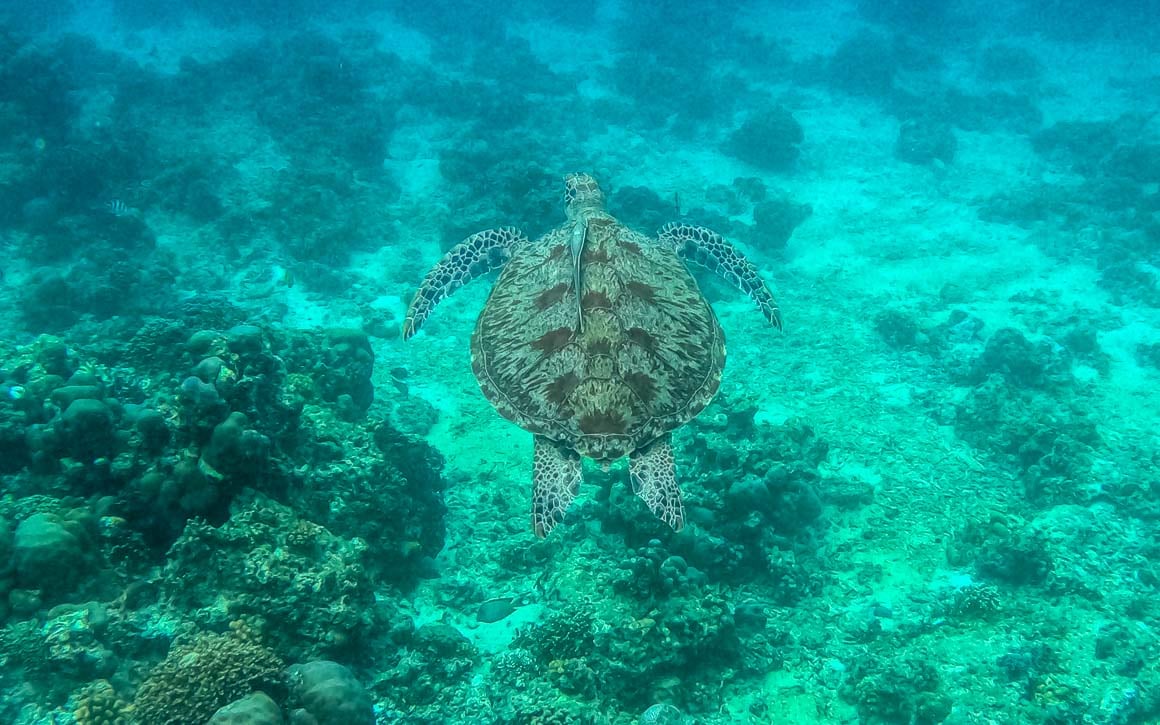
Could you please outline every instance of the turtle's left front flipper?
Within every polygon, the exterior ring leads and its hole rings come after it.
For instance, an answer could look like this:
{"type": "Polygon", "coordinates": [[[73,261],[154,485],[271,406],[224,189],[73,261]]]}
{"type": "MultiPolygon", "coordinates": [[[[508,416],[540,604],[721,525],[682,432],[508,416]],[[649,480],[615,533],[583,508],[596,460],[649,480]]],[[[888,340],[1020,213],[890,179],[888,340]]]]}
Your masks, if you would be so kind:
{"type": "Polygon", "coordinates": [[[778,329],[783,329],[779,309],[770,291],[758,273],[756,267],[719,234],[703,227],[672,223],[662,228],[659,233],[660,242],[670,244],[680,258],[702,265],[730,283],[735,288],[745,293],[755,302],[765,318],[778,329]]]}
{"type": "Polygon", "coordinates": [[[526,237],[517,228],[505,228],[491,229],[476,233],[451,249],[426,276],[408,308],[403,328],[403,338],[408,339],[417,332],[438,303],[474,278],[501,267],[510,259],[514,247],[526,241],[526,237]]]}
{"type": "Polygon", "coordinates": [[[630,456],[629,465],[633,491],[643,500],[654,514],[678,532],[682,529],[684,521],[684,513],[681,495],[676,479],[674,458],[670,432],[643,448],[633,452],[630,456]]]}

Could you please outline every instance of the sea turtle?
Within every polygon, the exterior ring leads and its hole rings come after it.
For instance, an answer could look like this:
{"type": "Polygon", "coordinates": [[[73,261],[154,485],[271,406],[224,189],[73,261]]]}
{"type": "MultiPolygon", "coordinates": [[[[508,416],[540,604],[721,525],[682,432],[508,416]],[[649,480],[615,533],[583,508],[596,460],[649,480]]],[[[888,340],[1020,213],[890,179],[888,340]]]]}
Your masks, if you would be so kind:
{"type": "Polygon", "coordinates": [[[404,340],[415,334],[439,302],[477,276],[502,268],[470,339],[473,371],[485,396],[503,416],[534,434],[532,519],[535,535],[545,537],[562,518],[579,489],[582,455],[607,465],[627,454],[632,488],[657,516],[677,530],[683,526],[683,507],[675,473],[670,432],[695,417],[716,395],[725,361],[724,333],[684,262],[703,264],[752,298],[770,324],[782,328],[778,307],[756,268],[716,232],[693,226],[669,223],[653,239],[630,229],[605,211],[603,194],[595,179],[585,173],[565,176],[566,222],[534,242],[512,227],[479,231],[449,251],[425,277],[408,308],[403,329],[404,340]]]}

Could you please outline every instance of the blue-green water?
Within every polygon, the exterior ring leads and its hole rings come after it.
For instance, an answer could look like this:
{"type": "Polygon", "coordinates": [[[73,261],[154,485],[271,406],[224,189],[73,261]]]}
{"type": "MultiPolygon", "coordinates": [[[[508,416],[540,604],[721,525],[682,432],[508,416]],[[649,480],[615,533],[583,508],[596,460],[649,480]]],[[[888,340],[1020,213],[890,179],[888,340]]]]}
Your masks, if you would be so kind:
{"type": "Polygon", "coordinates": [[[1129,725],[1160,722],[1159,440],[1160,436],[1160,8],[1157,3],[781,2],[338,3],[113,0],[0,6],[0,654],[0,723],[110,725],[457,723],[888,723],[1129,725]],[[454,273],[476,278],[433,308],[417,335],[402,339],[407,310],[428,271],[469,234],[513,228],[454,273]],[[683,503],[648,497],[670,468],[660,455],[632,487],[629,461],[575,463],[576,427],[641,457],[669,435],[683,503]],[[711,230],[752,264],[743,283],[657,232],[670,223],[711,230]],[[559,524],[541,539],[533,526],[533,447],[566,500],[576,474],[584,481],[559,524]],[[500,267],[505,275],[496,334],[527,338],[515,355],[472,340],[500,267]],[[604,192],[585,234],[564,202],[564,174],[591,173],[604,192]],[[778,302],[784,332],[746,296],[764,284],[778,302]],[[717,394],[720,348],[715,317],[729,344],[717,394]]]}

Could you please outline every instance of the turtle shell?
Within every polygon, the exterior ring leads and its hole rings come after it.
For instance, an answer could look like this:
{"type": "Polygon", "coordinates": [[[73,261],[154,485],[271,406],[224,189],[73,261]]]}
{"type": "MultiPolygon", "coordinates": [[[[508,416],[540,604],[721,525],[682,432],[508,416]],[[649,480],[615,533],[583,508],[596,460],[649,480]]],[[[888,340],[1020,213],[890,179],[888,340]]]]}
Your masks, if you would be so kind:
{"type": "Polygon", "coordinates": [[[575,271],[569,243],[577,222],[570,222],[516,251],[499,277],[480,316],[472,338],[473,370],[484,394],[502,415],[528,430],[569,446],[583,456],[609,462],[634,451],[695,417],[711,400],[718,390],[725,359],[724,334],[715,315],[681,260],[669,249],[601,213],[587,217],[587,233],[581,260],[579,308],[574,290],[575,271]]]}

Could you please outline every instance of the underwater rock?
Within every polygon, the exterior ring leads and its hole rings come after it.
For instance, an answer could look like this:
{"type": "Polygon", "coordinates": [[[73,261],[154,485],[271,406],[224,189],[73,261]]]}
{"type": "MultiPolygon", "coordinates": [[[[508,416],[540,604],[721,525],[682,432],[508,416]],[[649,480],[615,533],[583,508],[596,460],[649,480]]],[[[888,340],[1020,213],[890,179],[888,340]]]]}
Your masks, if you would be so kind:
{"type": "Polygon", "coordinates": [[[855,510],[873,502],[875,497],[875,487],[871,482],[844,478],[830,477],[824,480],[824,486],[822,493],[825,502],[843,510],[855,510]]]}
{"type": "Polygon", "coordinates": [[[270,447],[269,440],[258,432],[247,429],[248,421],[245,415],[239,412],[233,412],[221,423],[215,427],[209,444],[203,452],[201,461],[218,474],[229,476],[247,472],[260,465],[268,458],[270,447]]]}
{"type": "Polygon", "coordinates": [[[608,202],[609,211],[627,225],[643,232],[649,233],[674,220],[677,212],[675,199],[664,200],[651,188],[639,186],[627,186],[613,191],[608,202]]]}
{"type": "Polygon", "coordinates": [[[875,329],[887,345],[893,348],[903,350],[915,347],[919,340],[920,329],[916,321],[904,313],[898,310],[887,309],[875,314],[875,329]]]}
{"type": "Polygon", "coordinates": [[[171,438],[171,432],[164,417],[159,411],[134,404],[125,405],[125,420],[133,425],[140,437],[141,445],[146,451],[152,454],[160,454],[168,444],[171,438]]]}
{"type": "Polygon", "coordinates": [[[15,404],[20,398],[12,399],[12,389],[21,386],[12,386],[6,390],[0,386],[0,474],[10,474],[18,472],[30,462],[30,456],[26,415],[15,408],[15,404]],[[6,391],[9,401],[2,400],[6,391]]]}
{"type": "Polygon", "coordinates": [[[103,640],[107,632],[109,613],[105,606],[93,601],[82,604],[63,604],[53,607],[47,614],[46,619],[40,631],[49,654],[49,660],[54,676],[60,680],[88,680],[111,677],[117,669],[118,658],[103,640]]]}
{"type": "Polygon", "coordinates": [[[21,220],[30,232],[37,233],[49,232],[58,219],[60,212],[58,199],[50,196],[40,196],[29,200],[21,206],[21,220]]]}
{"type": "Polygon", "coordinates": [[[993,83],[1000,83],[1039,80],[1043,73],[1044,65],[1029,51],[1020,47],[1000,43],[987,47],[983,52],[980,59],[979,75],[982,80],[993,83]]]}
{"type": "Polygon", "coordinates": [[[206,725],[282,725],[285,721],[278,706],[269,696],[262,692],[255,692],[223,707],[218,710],[206,725]]]}
{"type": "MultiPolygon", "coordinates": [[[[453,626],[444,623],[432,622],[421,626],[411,638],[409,645],[411,655],[392,672],[387,680],[397,680],[399,693],[391,693],[390,697],[405,706],[426,705],[438,702],[447,691],[470,681],[473,672],[479,663],[479,653],[469,640],[453,626]]],[[[384,679],[379,679],[380,688],[384,679]]]]}
{"type": "Polygon", "coordinates": [[[294,708],[290,720],[293,725],[374,725],[375,721],[372,698],[369,693],[357,680],[348,668],[333,661],[319,660],[300,665],[292,665],[287,671],[290,687],[290,700],[294,708]]]}
{"type": "Polygon", "coordinates": [[[668,554],[659,540],[653,539],[645,546],[639,548],[618,566],[619,575],[614,582],[614,587],[619,591],[626,592],[641,600],[647,600],[655,596],[657,592],[686,594],[698,591],[706,582],[705,574],[689,565],[683,556],[668,554]]]}
{"type": "Polygon", "coordinates": [[[944,34],[948,28],[956,27],[962,30],[969,28],[970,20],[954,0],[932,0],[921,3],[915,3],[908,0],[858,0],[855,4],[859,16],[874,23],[886,25],[898,31],[919,36],[944,34]]]}
{"type": "Polygon", "coordinates": [[[822,503],[817,490],[818,478],[817,471],[798,465],[779,464],[772,465],[764,477],[764,482],[776,502],[768,518],[779,532],[800,531],[822,515],[822,503]]]}
{"type": "Polygon", "coordinates": [[[241,355],[248,355],[263,352],[263,333],[260,327],[242,324],[232,327],[226,333],[227,346],[231,352],[241,355]]]}
{"type": "Polygon", "coordinates": [[[426,436],[439,421],[439,412],[437,408],[425,399],[415,396],[406,396],[393,411],[392,420],[396,428],[405,435],[426,436]]]}
{"type": "Polygon", "coordinates": [[[85,559],[85,543],[76,526],[67,524],[54,514],[37,513],[27,518],[17,526],[14,537],[12,558],[19,586],[56,592],[65,591],[75,583],[84,567],[85,559]]]}
{"type": "Polygon", "coordinates": [[[764,250],[771,251],[783,249],[797,227],[811,216],[813,210],[809,204],[797,203],[790,199],[782,197],[761,202],[753,209],[754,225],[753,235],[764,250]]]}
{"type": "Polygon", "coordinates": [[[945,93],[944,106],[940,114],[943,118],[953,121],[956,128],[966,131],[989,132],[1014,132],[1022,134],[1031,134],[1037,131],[1043,123],[1043,113],[1035,103],[1035,97],[1020,93],[992,92],[979,95],[969,94],[956,89],[950,89],[945,93]]]}
{"type": "Polygon", "coordinates": [[[734,622],[739,629],[746,629],[763,630],[768,620],[768,608],[765,603],[757,600],[747,600],[736,604],[734,611],[734,622]]]}
{"type": "Polygon", "coordinates": [[[1033,532],[1025,530],[1016,532],[1013,536],[988,538],[979,546],[975,556],[974,565],[980,576],[1017,586],[1024,585],[1041,585],[1046,581],[1053,568],[1054,560],[1042,537],[1033,532]]]}
{"type": "Polygon", "coordinates": [[[1136,359],[1138,364],[1160,370],[1160,343],[1142,344],[1137,345],[1136,352],[1136,359]]]}
{"type": "Polygon", "coordinates": [[[895,157],[905,162],[917,165],[927,165],[936,163],[949,164],[953,162],[957,147],[957,140],[949,124],[929,119],[913,119],[902,122],[894,150],[895,157]]]}
{"type": "Polygon", "coordinates": [[[19,307],[25,324],[32,332],[45,330],[60,331],[72,326],[80,317],[79,294],[65,277],[56,270],[38,269],[30,275],[20,291],[21,303],[19,307]]]}
{"type": "Polygon", "coordinates": [[[774,503],[773,498],[764,481],[753,475],[748,475],[735,480],[725,493],[725,504],[732,515],[743,518],[753,512],[761,512],[770,510],[774,503]]]}
{"type": "Polygon", "coordinates": [[[218,356],[209,356],[201,360],[195,365],[191,371],[192,375],[200,380],[204,383],[211,386],[215,384],[219,378],[222,370],[225,366],[225,362],[218,356]]]}
{"type": "Polygon", "coordinates": [[[86,368],[81,368],[74,372],[67,380],[67,386],[73,386],[102,387],[103,383],[100,377],[90,369],[86,368]]]}
{"type": "Polygon", "coordinates": [[[747,200],[752,203],[759,203],[766,200],[768,194],[768,190],[764,181],[758,177],[750,176],[748,177],[737,177],[732,181],[732,186],[739,196],[747,200]]]}
{"type": "Polygon", "coordinates": [[[183,516],[203,514],[216,505],[223,494],[220,485],[220,475],[208,476],[204,467],[190,460],[183,460],[174,465],[171,479],[162,482],[160,487],[161,501],[175,506],[183,516]]]}
{"type": "Polygon", "coordinates": [[[116,441],[113,411],[102,401],[82,397],[71,402],[55,424],[55,429],[68,455],[74,459],[87,462],[99,457],[108,457],[114,455],[116,441]]]}
{"type": "Polygon", "coordinates": [[[178,392],[181,402],[199,410],[203,410],[219,406],[223,402],[216,388],[210,383],[206,382],[196,375],[191,375],[184,380],[178,392]]]}
{"type": "Polygon", "coordinates": [[[7,604],[12,613],[21,616],[30,616],[42,609],[43,603],[40,589],[29,589],[17,588],[11,590],[8,594],[7,604]]]}
{"type": "Polygon", "coordinates": [[[86,399],[100,400],[102,397],[102,388],[92,385],[78,385],[70,384],[54,389],[50,396],[51,402],[63,410],[68,408],[75,400],[86,399]]]}
{"type": "Polygon", "coordinates": [[[362,417],[363,411],[355,403],[353,398],[350,394],[344,393],[337,396],[335,403],[336,414],[339,419],[348,422],[354,422],[358,420],[362,417]]]}
{"type": "Polygon", "coordinates": [[[894,89],[894,79],[899,63],[895,50],[887,39],[873,32],[862,32],[842,43],[830,59],[827,68],[827,80],[833,86],[850,94],[883,98],[888,97],[894,89]]]}
{"type": "Polygon", "coordinates": [[[661,564],[658,572],[662,588],[668,592],[683,590],[703,583],[704,577],[693,568],[692,571],[682,556],[673,555],[666,558],[661,564]]]}
{"type": "Polygon", "coordinates": [[[444,456],[437,449],[421,439],[406,435],[388,423],[383,423],[376,428],[373,435],[376,446],[391,464],[397,467],[411,486],[424,491],[437,492],[442,491],[446,484],[442,479],[442,473],[446,462],[444,456]]]}
{"type": "Polygon", "coordinates": [[[337,402],[340,395],[348,394],[358,411],[365,411],[374,400],[374,387],[371,381],[374,363],[374,354],[365,331],[337,327],[328,332],[328,343],[323,352],[324,362],[318,366],[318,376],[316,382],[322,399],[328,402],[337,402]]]}
{"type": "Polygon", "coordinates": [[[430,622],[420,627],[415,634],[415,646],[440,657],[465,657],[474,658],[476,654],[475,648],[470,641],[456,628],[448,624],[436,622],[430,622]]]}
{"type": "Polygon", "coordinates": [[[58,338],[50,335],[41,335],[34,344],[36,362],[50,375],[57,375],[67,380],[77,369],[77,363],[65,342],[58,338]]]}
{"type": "Polygon", "coordinates": [[[220,334],[213,330],[200,330],[190,335],[185,345],[187,351],[194,356],[200,356],[207,355],[218,342],[220,338],[220,334]]]}
{"type": "Polygon", "coordinates": [[[976,383],[985,380],[989,374],[999,374],[1011,385],[1023,388],[1042,388],[1071,381],[1071,356],[1067,349],[1048,337],[1044,337],[1036,342],[1029,341],[1021,332],[1012,328],[999,329],[988,339],[983,352],[975,361],[971,373],[971,381],[976,383]]]}
{"type": "Polygon", "coordinates": [[[930,662],[915,657],[878,657],[859,661],[849,672],[838,696],[856,706],[861,722],[887,722],[942,723],[952,711],[952,700],[941,691],[943,684],[938,669],[930,662]]]}
{"type": "Polygon", "coordinates": [[[1101,165],[1113,152],[1122,141],[1124,135],[1113,120],[1090,121],[1086,120],[1056,122],[1045,128],[1036,131],[1031,138],[1032,149],[1047,161],[1071,167],[1076,171],[1087,176],[1097,175],[1101,165]]]}
{"type": "Polygon", "coordinates": [[[804,141],[804,133],[801,126],[787,109],[780,106],[751,116],[743,122],[741,126],[730,134],[723,149],[726,153],[754,166],[771,171],[787,171],[792,169],[800,154],[799,146],[804,141]]]}
{"type": "Polygon", "coordinates": [[[1140,184],[1155,184],[1160,183],[1160,143],[1130,143],[1118,146],[1104,162],[1104,171],[1110,175],[1124,178],[1140,184]]]}
{"type": "Polygon", "coordinates": [[[182,406],[182,423],[194,431],[198,440],[205,440],[215,426],[226,418],[230,408],[222,398],[215,386],[205,382],[195,376],[190,376],[184,380],[177,392],[177,396],[182,406]]]}

